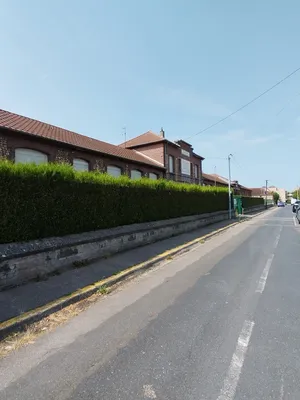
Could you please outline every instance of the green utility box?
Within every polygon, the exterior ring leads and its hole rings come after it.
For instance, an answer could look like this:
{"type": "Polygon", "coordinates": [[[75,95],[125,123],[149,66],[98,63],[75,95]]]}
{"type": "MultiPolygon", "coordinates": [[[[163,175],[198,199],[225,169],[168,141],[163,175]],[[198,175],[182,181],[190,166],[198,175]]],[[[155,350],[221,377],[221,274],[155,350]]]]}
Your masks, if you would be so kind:
{"type": "Polygon", "coordinates": [[[237,215],[241,215],[243,212],[242,200],[241,196],[233,196],[234,208],[236,216],[237,215]]]}

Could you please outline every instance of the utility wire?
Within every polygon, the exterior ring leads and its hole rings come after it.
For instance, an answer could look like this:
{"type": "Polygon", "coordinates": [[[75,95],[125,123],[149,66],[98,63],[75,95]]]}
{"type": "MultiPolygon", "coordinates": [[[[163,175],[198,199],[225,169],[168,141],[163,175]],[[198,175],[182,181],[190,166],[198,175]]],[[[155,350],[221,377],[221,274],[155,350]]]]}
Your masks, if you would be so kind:
{"type": "Polygon", "coordinates": [[[227,158],[225,157],[205,157],[205,160],[219,159],[220,160],[227,160],[227,158]]]}
{"type": "Polygon", "coordinates": [[[243,168],[237,160],[235,156],[233,155],[232,159],[235,164],[241,169],[243,169],[243,168]]]}
{"type": "Polygon", "coordinates": [[[191,135],[185,139],[189,139],[202,133],[203,133],[219,124],[228,119],[256,101],[282,83],[298,72],[300,69],[300,67],[299,67],[272,86],[254,98],[250,101],[239,108],[233,112],[221,119],[195,134],[191,135]]]}
{"type": "Polygon", "coordinates": [[[286,105],[282,108],[280,110],[276,115],[277,116],[283,111],[284,111],[287,106],[290,105],[290,104],[294,98],[299,96],[300,94],[300,92],[298,93],[290,99],[286,105]]]}

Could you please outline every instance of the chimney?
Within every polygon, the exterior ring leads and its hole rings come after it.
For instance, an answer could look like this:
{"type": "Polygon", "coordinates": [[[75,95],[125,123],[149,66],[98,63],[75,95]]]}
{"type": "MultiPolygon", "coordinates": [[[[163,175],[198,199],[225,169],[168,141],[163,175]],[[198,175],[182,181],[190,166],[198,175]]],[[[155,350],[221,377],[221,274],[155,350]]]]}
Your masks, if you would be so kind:
{"type": "Polygon", "coordinates": [[[165,133],[162,127],[160,131],[160,136],[163,138],[165,138],[165,133]]]}

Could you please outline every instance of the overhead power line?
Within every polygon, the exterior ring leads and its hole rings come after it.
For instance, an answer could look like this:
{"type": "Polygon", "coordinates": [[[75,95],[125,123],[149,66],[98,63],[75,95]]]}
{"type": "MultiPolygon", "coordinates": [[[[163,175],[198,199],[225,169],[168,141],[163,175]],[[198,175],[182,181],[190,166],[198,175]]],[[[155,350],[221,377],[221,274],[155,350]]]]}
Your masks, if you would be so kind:
{"type": "Polygon", "coordinates": [[[233,154],[232,160],[240,169],[244,169],[243,168],[238,161],[237,161],[235,156],[233,154]]]}
{"type": "Polygon", "coordinates": [[[280,110],[276,115],[277,116],[283,111],[284,111],[287,106],[291,103],[294,98],[300,95],[300,92],[298,93],[290,99],[286,105],[282,108],[280,110]]]}
{"type": "Polygon", "coordinates": [[[203,133],[212,128],[223,122],[239,112],[253,103],[278,86],[286,80],[288,79],[295,74],[300,70],[300,67],[299,67],[272,86],[257,96],[247,103],[240,107],[238,109],[219,120],[215,123],[212,124],[204,129],[203,129],[197,133],[190,136],[185,139],[189,139],[202,133],[203,133]]]}

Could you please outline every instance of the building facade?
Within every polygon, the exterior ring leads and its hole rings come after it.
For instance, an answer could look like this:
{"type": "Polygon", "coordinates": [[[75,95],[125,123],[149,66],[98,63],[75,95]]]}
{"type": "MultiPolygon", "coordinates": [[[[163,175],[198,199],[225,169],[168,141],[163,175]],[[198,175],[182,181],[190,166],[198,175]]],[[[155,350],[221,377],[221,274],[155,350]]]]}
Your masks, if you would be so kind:
{"type": "Polygon", "coordinates": [[[228,183],[221,179],[219,177],[217,174],[211,174],[203,173],[203,185],[206,186],[211,186],[224,187],[228,188],[228,183]]]}
{"type": "Polygon", "coordinates": [[[18,162],[33,162],[37,163],[50,162],[62,162],[72,164],[76,170],[106,172],[114,176],[118,176],[125,174],[134,179],[142,177],[147,177],[151,179],[157,179],[165,176],[165,169],[164,165],[151,158],[133,150],[127,149],[91,138],[35,120],[2,110],[0,110],[0,158],[18,162]]]}
{"type": "Polygon", "coordinates": [[[122,148],[134,150],[150,158],[155,160],[164,166],[166,170],[166,179],[173,180],[179,182],[185,182],[189,183],[202,184],[202,162],[204,158],[193,151],[192,145],[182,140],[174,141],[166,139],[164,130],[162,128],[159,134],[149,131],[139,136],[125,142],[120,145],[122,148]]]}
{"type": "Polygon", "coordinates": [[[279,188],[275,186],[271,186],[270,185],[269,190],[271,193],[276,192],[279,194],[279,197],[282,202],[286,202],[287,198],[287,193],[285,189],[283,188],[279,188]]]}
{"type": "Polygon", "coordinates": [[[279,194],[279,197],[281,201],[286,202],[287,198],[286,194],[286,190],[282,188],[280,188],[273,186],[269,186],[266,191],[266,187],[264,186],[262,187],[256,188],[252,188],[252,196],[255,197],[261,197],[267,200],[269,204],[270,203],[273,202],[273,193],[276,192],[279,194]]]}
{"type": "MultiPolygon", "coordinates": [[[[203,173],[203,184],[206,186],[228,187],[228,179],[219,175],[215,174],[209,174],[203,173]]],[[[252,190],[242,185],[236,180],[232,180],[231,183],[231,188],[234,194],[237,195],[245,196],[250,197],[252,196],[252,190]]]]}

